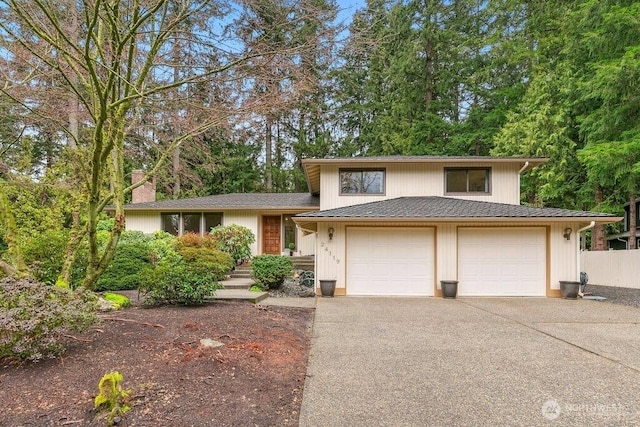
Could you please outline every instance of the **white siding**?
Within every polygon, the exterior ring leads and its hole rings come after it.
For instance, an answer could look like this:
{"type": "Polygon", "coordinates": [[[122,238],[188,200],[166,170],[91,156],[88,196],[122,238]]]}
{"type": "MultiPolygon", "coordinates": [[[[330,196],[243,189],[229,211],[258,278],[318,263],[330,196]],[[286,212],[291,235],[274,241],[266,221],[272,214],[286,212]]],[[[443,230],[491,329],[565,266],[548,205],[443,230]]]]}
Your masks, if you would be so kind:
{"type": "Polygon", "coordinates": [[[579,277],[578,264],[579,266],[578,253],[578,236],[577,231],[579,227],[577,224],[567,223],[557,223],[550,226],[550,262],[551,266],[550,271],[550,289],[560,289],[559,281],[578,281],[579,277]],[[564,231],[567,227],[572,229],[570,240],[566,240],[563,236],[564,231]]]}
{"type": "Polygon", "coordinates": [[[144,233],[153,233],[159,231],[161,228],[161,220],[159,212],[138,212],[134,211],[125,213],[125,224],[126,230],[133,231],[140,231],[144,233]]]}
{"type": "Polygon", "coordinates": [[[345,288],[345,228],[344,224],[327,224],[319,223],[316,241],[315,261],[316,265],[316,285],[319,286],[318,280],[336,280],[336,288],[345,288]],[[333,239],[329,240],[327,231],[330,226],[335,229],[333,239]]]}
{"type": "Polygon", "coordinates": [[[311,234],[305,235],[300,229],[297,229],[297,238],[299,255],[315,255],[315,246],[316,234],[311,234]]]}
{"type": "MultiPolygon", "coordinates": [[[[406,196],[443,196],[501,203],[519,204],[519,184],[518,165],[510,164],[478,164],[473,167],[491,167],[491,193],[487,195],[445,195],[444,170],[446,166],[429,163],[390,164],[379,163],[381,164],[367,164],[366,168],[385,168],[386,172],[385,181],[385,195],[340,195],[339,167],[335,165],[325,165],[321,166],[320,206],[321,210],[365,203],[406,196]]],[[[447,163],[446,167],[469,167],[468,164],[447,163]]]]}
{"type": "Polygon", "coordinates": [[[441,224],[437,226],[436,235],[436,278],[437,288],[440,289],[440,281],[445,280],[457,280],[457,226],[454,224],[441,224]]]}

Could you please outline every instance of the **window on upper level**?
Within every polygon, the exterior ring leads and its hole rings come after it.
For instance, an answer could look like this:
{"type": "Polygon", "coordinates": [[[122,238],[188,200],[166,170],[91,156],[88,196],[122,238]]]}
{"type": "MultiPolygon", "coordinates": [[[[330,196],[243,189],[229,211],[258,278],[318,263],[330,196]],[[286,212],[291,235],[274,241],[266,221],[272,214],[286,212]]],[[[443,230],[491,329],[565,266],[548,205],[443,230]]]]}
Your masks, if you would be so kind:
{"type": "Polygon", "coordinates": [[[345,195],[356,195],[360,194],[371,195],[380,195],[384,194],[385,178],[385,169],[342,169],[340,172],[340,194],[345,195]]]}
{"type": "Polygon", "coordinates": [[[445,168],[445,193],[490,193],[490,168],[445,168]]]}

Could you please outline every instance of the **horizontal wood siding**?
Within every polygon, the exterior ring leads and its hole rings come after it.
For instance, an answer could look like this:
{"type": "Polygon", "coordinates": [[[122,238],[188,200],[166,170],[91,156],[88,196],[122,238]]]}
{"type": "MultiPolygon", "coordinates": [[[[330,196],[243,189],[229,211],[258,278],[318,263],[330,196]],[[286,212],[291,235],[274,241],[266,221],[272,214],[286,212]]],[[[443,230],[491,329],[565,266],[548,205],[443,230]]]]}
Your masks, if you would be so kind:
{"type": "MultiPolygon", "coordinates": [[[[477,167],[491,167],[491,193],[487,195],[445,195],[444,165],[426,163],[392,164],[367,164],[367,168],[382,168],[386,170],[384,195],[340,195],[339,167],[334,165],[322,165],[320,192],[321,196],[320,205],[321,210],[372,202],[406,196],[443,196],[474,200],[513,204],[519,204],[519,184],[518,165],[506,164],[478,164],[477,167]]],[[[462,164],[450,163],[445,167],[469,167],[469,164],[462,164]]]]}

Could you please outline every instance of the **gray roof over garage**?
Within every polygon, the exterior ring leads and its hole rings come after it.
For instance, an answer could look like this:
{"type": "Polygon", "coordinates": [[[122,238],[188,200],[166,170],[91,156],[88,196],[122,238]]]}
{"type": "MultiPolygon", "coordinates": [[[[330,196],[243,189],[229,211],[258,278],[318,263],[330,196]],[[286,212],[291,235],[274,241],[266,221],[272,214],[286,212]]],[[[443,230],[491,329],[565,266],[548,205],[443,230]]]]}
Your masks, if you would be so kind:
{"type": "Polygon", "coordinates": [[[613,222],[621,219],[613,215],[603,213],[550,208],[544,208],[451,198],[441,197],[402,197],[386,200],[320,211],[297,214],[295,219],[314,220],[322,221],[332,219],[395,219],[410,220],[425,219],[496,219],[500,218],[509,219],[573,219],[594,220],[598,222],[613,222]]]}
{"type": "Polygon", "coordinates": [[[138,210],[153,211],[218,210],[299,210],[319,208],[319,198],[308,193],[234,193],[230,194],[215,195],[200,197],[130,204],[124,206],[125,211],[134,211],[138,210]]]}

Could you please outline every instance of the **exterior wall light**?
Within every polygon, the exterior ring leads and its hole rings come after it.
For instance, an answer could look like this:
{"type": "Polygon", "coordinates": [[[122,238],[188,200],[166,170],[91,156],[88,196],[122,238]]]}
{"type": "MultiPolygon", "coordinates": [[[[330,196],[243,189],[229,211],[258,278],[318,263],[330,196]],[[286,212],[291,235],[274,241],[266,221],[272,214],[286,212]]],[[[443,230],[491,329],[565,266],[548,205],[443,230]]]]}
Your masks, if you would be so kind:
{"type": "Polygon", "coordinates": [[[565,228],[563,233],[563,237],[567,240],[570,240],[571,232],[572,234],[572,229],[570,228],[565,228]]]}
{"type": "Polygon", "coordinates": [[[328,230],[329,241],[330,240],[332,240],[333,236],[335,231],[333,227],[330,227],[328,230]]]}

